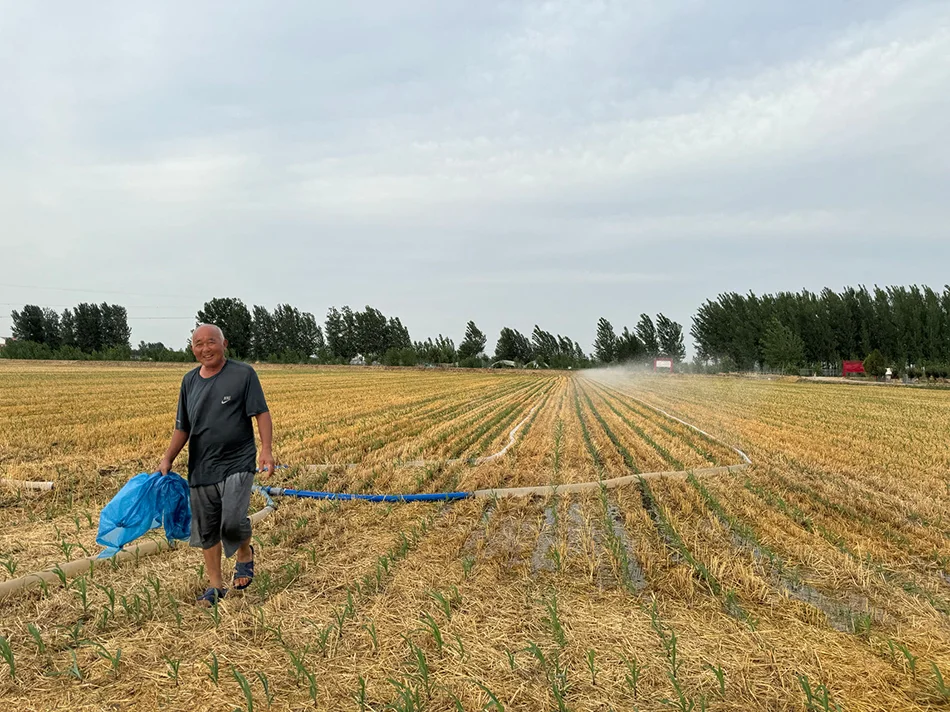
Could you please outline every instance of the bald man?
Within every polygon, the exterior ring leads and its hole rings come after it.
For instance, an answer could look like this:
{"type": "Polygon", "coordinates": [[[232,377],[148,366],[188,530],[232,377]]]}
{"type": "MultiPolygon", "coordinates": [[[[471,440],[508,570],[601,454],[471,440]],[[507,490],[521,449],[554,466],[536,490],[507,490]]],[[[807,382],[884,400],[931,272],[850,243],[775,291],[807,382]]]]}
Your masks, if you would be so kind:
{"type": "Polygon", "coordinates": [[[256,419],[261,440],[260,467],[262,472],[273,473],[275,465],[272,449],[272,421],[257,374],[251,366],[224,357],[228,343],[220,327],[203,323],[194,330],[191,341],[193,353],[200,366],[185,374],[181,385],[175,427],[171,442],[159,465],[161,474],[167,474],[185,444],[189,443],[188,470],[192,516],[190,544],[202,549],[210,587],[198,598],[198,605],[213,607],[228,591],[223,582],[221,555],[237,557],[232,586],[237,590],[248,588],[254,576],[254,550],[251,544],[251,525],[248,512],[257,455],[252,419],[256,419]]]}

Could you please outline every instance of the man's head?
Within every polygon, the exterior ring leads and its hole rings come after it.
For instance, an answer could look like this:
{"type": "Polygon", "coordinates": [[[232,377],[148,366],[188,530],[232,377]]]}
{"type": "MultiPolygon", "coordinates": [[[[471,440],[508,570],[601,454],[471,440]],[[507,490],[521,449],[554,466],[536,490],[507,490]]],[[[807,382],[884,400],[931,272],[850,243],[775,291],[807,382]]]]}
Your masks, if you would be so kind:
{"type": "Polygon", "coordinates": [[[208,368],[215,369],[221,366],[225,359],[225,350],[228,344],[221,329],[217,325],[207,324],[201,324],[193,331],[191,339],[192,351],[197,361],[208,368]]]}

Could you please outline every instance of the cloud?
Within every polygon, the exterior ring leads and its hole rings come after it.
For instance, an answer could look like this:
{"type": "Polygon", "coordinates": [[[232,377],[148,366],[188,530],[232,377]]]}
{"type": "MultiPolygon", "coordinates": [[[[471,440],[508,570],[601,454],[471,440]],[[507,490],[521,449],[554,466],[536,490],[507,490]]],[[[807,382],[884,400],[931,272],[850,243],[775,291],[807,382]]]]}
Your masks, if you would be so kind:
{"type": "MultiPolygon", "coordinates": [[[[519,289],[530,289],[538,316],[523,319],[567,332],[591,334],[604,299],[688,319],[699,300],[725,288],[743,291],[758,275],[788,288],[821,279],[841,285],[874,278],[938,280],[948,218],[950,94],[950,7],[942,2],[768,3],[738,0],[710,5],[692,0],[494,3],[426,0],[411,6],[285,3],[277,10],[250,3],[221,7],[189,3],[84,7],[62,4],[53,23],[47,12],[24,3],[0,3],[0,154],[0,241],[7,268],[28,283],[131,291],[143,279],[189,288],[197,300],[230,292],[252,303],[290,302],[321,315],[331,303],[373,304],[426,332],[446,331],[447,305],[482,304],[489,320],[506,318],[519,289]],[[859,258],[814,268],[803,253],[827,244],[859,258]],[[895,245],[924,245],[931,258],[922,266],[892,252],[895,245]],[[430,294],[456,290],[434,307],[430,294]],[[208,281],[209,266],[229,280],[208,281]]],[[[21,289],[0,292],[2,302],[42,298],[21,289]]]]}
{"type": "Polygon", "coordinates": [[[551,285],[555,286],[592,285],[615,285],[654,284],[669,281],[670,275],[655,273],[620,272],[608,272],[588,270],[554,269],[545,270],[526,270],[471,274],[460,279],[464,283],[474,285],[501,285],[516,286],[551,285]]]}

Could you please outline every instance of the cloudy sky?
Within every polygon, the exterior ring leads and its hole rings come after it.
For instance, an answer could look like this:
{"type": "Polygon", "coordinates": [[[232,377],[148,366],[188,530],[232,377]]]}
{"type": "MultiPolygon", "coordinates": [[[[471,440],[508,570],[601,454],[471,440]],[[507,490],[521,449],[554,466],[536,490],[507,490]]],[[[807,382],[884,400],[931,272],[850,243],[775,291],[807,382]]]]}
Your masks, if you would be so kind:
{"type": "Polygon", "coordinates": [[[950,2],[698,0],[323,2],[30,3],[0,0],[0,336],[10,334],[9,310],[33,303],[57,307],[104,300],[128,306],[133,339],[181,345],[203,300],[234,295],[249,305],[289,303],[322,318],[330,305],[372,305],[402,319],[416,339],[443,333],[458,341],[471,318],[494,340],[503,325],[530,332],[535,323],[591,346],[598,316],[632,327],[640,312],[664,312],[686,326],[699,303],[724,291],[817,289],[855,284],[929,284],[937,288],[950,281],[950,2]]]}

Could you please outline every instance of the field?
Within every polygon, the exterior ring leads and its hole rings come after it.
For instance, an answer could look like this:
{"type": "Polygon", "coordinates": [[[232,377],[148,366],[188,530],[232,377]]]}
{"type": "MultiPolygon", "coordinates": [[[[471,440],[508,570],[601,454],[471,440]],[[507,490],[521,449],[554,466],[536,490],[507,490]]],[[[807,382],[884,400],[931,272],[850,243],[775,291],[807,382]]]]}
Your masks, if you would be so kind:
{"type": "MultiPolygon", "coordinates": [[[[638,376],[611,371],[585,373],[469,372],[260,366],[259,373],[275,419],[275,456],[289,467],[264,484],[343,492],[433,492],[583,483],[643,473],[628,485],[530,497],[486,497],[449,503],[372,503],[279,499],[278,510],[254,527],[259,575],[247,593],[229,595],[213,613],[191,605],[203,586],[199,553],[185,546],[25,590],[0,600],[0,709],[377,710],[929,710],[950,706],[950,400],[945,392],[714,377],[638,376]],[[724,470],[744,462],[733,446],[752,458],[748,468],[724,470]]],[[[94,553],[98,512],[131,475],[154,469],[168,441],[183,366],[0,363],[0,478],[56,481],[52,493],[0,487],[0,583],[94,553]]]]}

